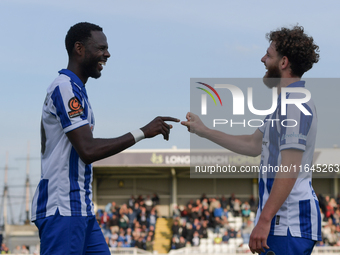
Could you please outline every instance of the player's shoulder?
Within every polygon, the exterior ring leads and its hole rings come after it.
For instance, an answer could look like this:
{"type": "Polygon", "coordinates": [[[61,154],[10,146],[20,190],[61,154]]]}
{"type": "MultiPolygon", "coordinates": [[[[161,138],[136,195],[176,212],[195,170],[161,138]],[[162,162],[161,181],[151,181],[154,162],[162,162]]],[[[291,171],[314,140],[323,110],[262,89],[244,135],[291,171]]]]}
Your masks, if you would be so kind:
{"type": "Polygon", "coordinates": [[[50,84],[50,85],[47,90],[47,93],[53,93],[56,89],[56,88],[60,91],[68,90],[72,89],[71,79],[67,75],[61,74],[50,84]]]}

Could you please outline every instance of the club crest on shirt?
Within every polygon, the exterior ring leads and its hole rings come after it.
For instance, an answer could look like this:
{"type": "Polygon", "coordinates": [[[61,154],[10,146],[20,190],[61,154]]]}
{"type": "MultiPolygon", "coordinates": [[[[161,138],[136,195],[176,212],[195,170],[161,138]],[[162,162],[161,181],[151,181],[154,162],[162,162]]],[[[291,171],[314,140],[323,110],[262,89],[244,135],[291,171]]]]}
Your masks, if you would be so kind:
{"type": "Polygon", "coordinates": [[[71,111],[68,112],[69,117],[72,118],[79,116],[83,114],[83,108],[79,101],[76,97],[74,97],[69,100],[68,105],[71,110],[71,111]]]}

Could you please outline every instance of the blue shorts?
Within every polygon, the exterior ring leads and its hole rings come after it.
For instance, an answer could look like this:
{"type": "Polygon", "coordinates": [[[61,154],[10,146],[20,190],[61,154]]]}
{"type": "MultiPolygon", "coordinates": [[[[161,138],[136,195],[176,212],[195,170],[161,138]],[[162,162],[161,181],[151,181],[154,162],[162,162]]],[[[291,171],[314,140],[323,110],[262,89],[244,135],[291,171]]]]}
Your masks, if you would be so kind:
{"type": "Polygon", "coordinates": [[[56,214],[45,218],[36,220],[34,223],[38,227],[41,246],[40,247],[40,254],[43,255],[48,254],[59,255],[66,255],[70,254],[83,255],[91,254],[110,255],[110,251],[99,226],[94,216],[82,217],[84,216],[61,216],[58,209],[56,214]]]}
{"type": "Polygon", "coordinates": [[[316,243],[316,241],[309,239],[297,237],[292,237],[288,228],[287,235],[288,236],[279,236],[269,235],[267,241],[267,245],[271,248],[269,249],[265,249],[265,252],[260,254],[261,255],[296,255],[294,254],[303,255],[309,255],[311,254],[316,243]]]}

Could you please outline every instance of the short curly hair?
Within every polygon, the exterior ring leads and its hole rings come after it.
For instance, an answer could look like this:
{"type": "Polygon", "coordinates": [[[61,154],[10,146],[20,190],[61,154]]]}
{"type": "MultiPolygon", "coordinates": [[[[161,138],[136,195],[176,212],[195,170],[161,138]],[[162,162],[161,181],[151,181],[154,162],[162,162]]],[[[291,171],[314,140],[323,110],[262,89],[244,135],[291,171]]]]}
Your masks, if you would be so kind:
{"type": "Polygon", "coordinates": [[[86,42],[91,36],[91,31],[103,31],[103,29],[99,26],[91,23],[85,22],[81,22],[72,26],[67,33],[67,34],[65,38],[65,44],[68,55],[71,56],[74,46],[75,43],[78,42],[86,43],[86,42]]]}
{"type": "Polygon", "coordinates": [[[290,63],[291,70],[291,74],[294,76],[302,77],[303,74],[312,68],[313,64],[319,62],[319,46],[316,45],[313,38],[308,36],[304,32],[304,28],[301,26],[295,26],[291,29],[285,28],[284,27],[280,29],[266,34],[266,38],[271,42],[275,42],[276,50],[282,57],[285,56],[287,57],[290,63]]]}

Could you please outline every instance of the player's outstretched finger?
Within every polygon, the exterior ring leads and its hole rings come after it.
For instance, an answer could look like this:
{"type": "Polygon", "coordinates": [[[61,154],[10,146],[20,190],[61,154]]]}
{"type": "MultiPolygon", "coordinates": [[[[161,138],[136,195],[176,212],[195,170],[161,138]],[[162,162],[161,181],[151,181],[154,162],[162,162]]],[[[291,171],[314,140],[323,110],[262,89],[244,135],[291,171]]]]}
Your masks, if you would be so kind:
{"type": "Polygon", "coordinates": [[[190,122],[188,121],[182,121],[181,124],[187,127],[191,126],[190,125],[190,122]]]}
{"type": "Polygon", "coordinates": [[[256,246],[256,252],[261,253],[266,251],[263,249],[261,240],[258,240],[256,243],[257,248],[256,246]]]}
{"type": "Polygon", "coordinates": [[[160,117],[163,121],[167,121],[180,122],[180,120],[179,119],[167,116],[168,117],[160,117]]]}
{"type": "Polygon", "coordinates": [[[255,253],[254,246],[255,248],[254,243],[256,242],[252,241],[252,238],[251,240],[250,238],[249,243],[248,245],[250,249],[253,254],[255,253]]]}
{"type": "Polygon", "coordinates": [[[267,239],[264,239],[262,242],[262,247],[266,248],[264,249],[269,249],[270,248],[267,244],[267,242],[266,244],[267,239]]]}

